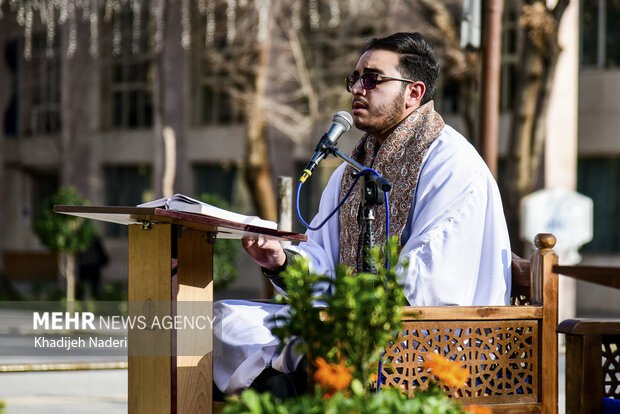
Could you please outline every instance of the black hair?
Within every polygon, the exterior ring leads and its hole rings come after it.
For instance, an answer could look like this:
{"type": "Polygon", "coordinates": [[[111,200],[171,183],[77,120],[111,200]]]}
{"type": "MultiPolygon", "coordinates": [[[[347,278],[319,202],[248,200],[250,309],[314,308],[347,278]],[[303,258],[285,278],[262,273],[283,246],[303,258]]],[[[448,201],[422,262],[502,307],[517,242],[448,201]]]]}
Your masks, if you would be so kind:
{"type": "Polygon", "coordinates": [[[385,50],[394,52],[400,54],[399,64],[398,68],[402,75],[409,79],[425,83],[426,90],[421,103],[424,104],[431,100],[435,91],[440,69],[434,50],[431,44],[424,39],[420,33],[399,32],[382,38],[374,38],[370,40],[363,51],[364,52],[371,50],[385,50]]]}

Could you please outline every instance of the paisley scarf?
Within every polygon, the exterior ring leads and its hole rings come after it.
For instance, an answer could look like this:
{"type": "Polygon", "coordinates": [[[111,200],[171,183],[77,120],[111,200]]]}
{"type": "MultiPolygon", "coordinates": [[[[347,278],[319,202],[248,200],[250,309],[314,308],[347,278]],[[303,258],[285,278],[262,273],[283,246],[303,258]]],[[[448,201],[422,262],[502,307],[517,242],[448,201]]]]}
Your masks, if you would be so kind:
{"type": "MultiPolygon", "coordinates": [[[[392,184],[392,189],[389,194],[390,210],[390,235],[400,237],[408,218],[418,181],[423,159],[426,152],[445,126],[443,119],[435,110],[432,100],[417,109],[397,126],[381,145],[376,138],[368,134],[361,138],[352,153],[352,158],[363,165],[374,169],[392,184]]],[[[340,262],[358,271],[362,270],[362,247],[363,213],[361,207],[362,191],[354,191],[339,212],[340,234],[340,262]]],[[[373,233],[376,245],[385,245],[385,205],[375,207],[375,223],[373,233]]],[[[354,180],[352,166],[347,166],[343,176],[340,194],[341,201],[354,180]]]]}

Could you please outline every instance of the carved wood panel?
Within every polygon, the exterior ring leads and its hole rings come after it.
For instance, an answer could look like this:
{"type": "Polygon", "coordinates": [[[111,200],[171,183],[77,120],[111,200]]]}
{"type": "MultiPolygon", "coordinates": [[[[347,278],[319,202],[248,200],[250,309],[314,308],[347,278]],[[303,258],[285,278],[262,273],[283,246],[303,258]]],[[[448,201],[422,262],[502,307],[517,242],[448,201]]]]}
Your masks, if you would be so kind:
{"type": "Polygon", "coordinates": [[[602,367],[604,396],[613,398],[620,399],[620,335],[602,335],[602,367]]]}
{"type": "Polygon", "coordinates": [[[539,325],[537,320],[499,321],[454,321],[448,322],[426,321],[407,321],[397,339],[386,348],[383,373],[385,380],[385,386],[399,388],[410,395],[416,387],[427,388],[432,375],[423,368],[424,359],[429,352],[436,352],[453,361],[458,361],[470,371],[470,378],[466,386],[460,389],[449,390],[454,397],[461,398],[465,404],[474,400],[476,404],[522,402],[535,402],[539,400],[539,382],[538,378],[539,356],[539,325]]]}

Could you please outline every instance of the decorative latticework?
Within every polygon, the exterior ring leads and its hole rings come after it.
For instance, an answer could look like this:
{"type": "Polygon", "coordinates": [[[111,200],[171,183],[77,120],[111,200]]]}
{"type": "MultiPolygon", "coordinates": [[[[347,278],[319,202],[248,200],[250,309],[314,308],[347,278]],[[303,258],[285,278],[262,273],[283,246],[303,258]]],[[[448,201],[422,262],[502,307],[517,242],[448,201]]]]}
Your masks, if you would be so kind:
{"type": "Polygon", "coordinates": [[[469,370],[470,378],[466,386],[457,390],[450,390],[454,397],[462,398],[463,402],[476,401],[476,404],[522,402],[538,402],[539,385],[538,380],[539,352],[539,325],[537,319],[512,321],[500,320],[466,321],[406,321],[397,339],[386,350],[383,373],[386,379],[385,386],[399,388],[410,395],[416,387],[426,388],[432,375],[422,367],[428,352],[436,352],[451,360],[459,362],[469,370]]]}
{"type": "Polygon", "coordinates": [[[620,335],[602,335],[602,368],[603,380],[604,396],[613,398],[620,399],[620,335]]]}

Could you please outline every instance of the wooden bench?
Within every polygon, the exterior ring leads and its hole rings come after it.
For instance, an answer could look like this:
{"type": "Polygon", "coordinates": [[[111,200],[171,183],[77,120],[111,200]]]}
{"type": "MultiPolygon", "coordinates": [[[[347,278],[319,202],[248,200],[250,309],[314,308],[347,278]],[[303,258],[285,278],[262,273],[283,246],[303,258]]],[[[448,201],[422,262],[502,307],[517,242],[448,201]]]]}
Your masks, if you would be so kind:
{"type": "MultiPolygon", "coordinates": [[[[603,398],[614,398],[620,406],[620,319],[585,319],[581,318],[563,321],[558,327],[558,332],[566,335],[566,414],[602,412],[602,404],[603,398]]],[[[606,268],[587,266],[556,266],[554,270],[560,274],[580,280],[598,284],[613,288],[620,289],[620,268],[606,268]]],[[[620,408],[616,408],[607,412],[620,412],[620,408]]]]}
{"type": "Polygon", "coordinates": [[[383,374],[386,379],[385,386],[399,388],[410,395],[415,388],[428,386],[430,375],[421,367],[428,352],[437,352],[466,366],[470,373],[470,379],[465,387],[453,391],[452,395],[467,405],[490,406],[494,413],[558,413],[558,347],[556,329],[558,322],[558,274],[552,270],[558,259],[553,250],[556,240],[552,234],[539,234],[535,239],[536,250],[531,257],[525,277],[513,263],[512,291],[517,294],[527,293],[516,301],[526,304],[515,306],[468,307],[406,307],[404,313],[404,326],[397,339],[385,349],[383,374]]]}
{"type": "Polygon", "coordinates": [[[50,252],[28,251],[16,251],[8,250],[3,253],[5,272],[9,280],[17,282],[30,281],[54,281],[58,279],[58,259],[57,254],[50,252]]]}

